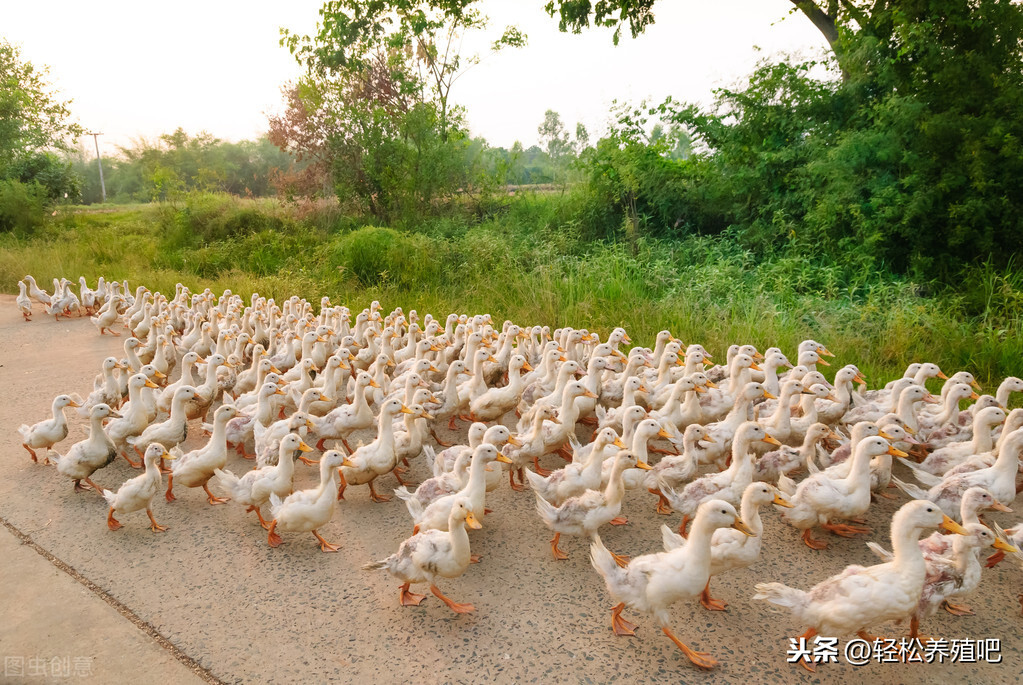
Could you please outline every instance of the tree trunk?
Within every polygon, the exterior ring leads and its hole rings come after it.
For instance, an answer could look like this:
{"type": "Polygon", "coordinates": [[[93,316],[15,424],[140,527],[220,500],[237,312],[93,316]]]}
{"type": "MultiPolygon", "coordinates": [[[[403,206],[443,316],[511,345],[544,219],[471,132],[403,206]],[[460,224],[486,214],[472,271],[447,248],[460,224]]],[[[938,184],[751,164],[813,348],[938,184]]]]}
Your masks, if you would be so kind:
{"type": "Polygon", "coordinates": [[[837,22],[837,3],[833,1],[830,13],[821,8],[815,0],[790,0],[794,6],[803,13],[824,36],[837,59],[843,80],[847,80],[849,75],[845,67],[839,37],[837,22]]]}

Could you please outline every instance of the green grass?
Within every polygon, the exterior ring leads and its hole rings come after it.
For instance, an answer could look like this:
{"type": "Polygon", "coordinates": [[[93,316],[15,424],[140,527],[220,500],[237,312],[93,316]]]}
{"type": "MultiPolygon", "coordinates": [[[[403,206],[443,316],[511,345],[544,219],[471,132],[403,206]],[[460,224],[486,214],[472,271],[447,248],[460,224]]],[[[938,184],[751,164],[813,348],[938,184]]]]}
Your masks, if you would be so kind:
{"type": "Polygon", "coordinates": [[[808,336],[827,344],[841,363],[854,362],[875,382],[895,378],[914,360],[936,361],[945,371],[970,370],[987,386],[1007,375],[1023,375],[1023,275],[980,267],[959,292],[929,293],[929,286],[878,273],[865,273],[824,255],[785,255],[758,261],[728,236],[639,241],[633,246],[582,240],[571,197],[525,194],[482,221],[453,216],[395,229],[366,226],[367,220],[343,216],[331,205],[305,210],[272,201],[242,201],[222,196],[197,195],[175,204],[124,207],[101,213],[65,211],[29,239],[0,234],[0,285],[12,293],[19,278],[30,272],[44,285],[55,276],[126,279],[169,293],[180,280],[194,289],[231,290],[246,297],[253,291],[279,299],[296,294],[316,302],[324,294],[357,310],[373,299],[443,318],[448,312],[489,312],[498,321],[584,327],[605,333],[622,324],[638,342],[649,344],[658,330],[668,329],[687,342],[700,342],[721,358],[729,343],[741,342],[791,351],[808,336]]]}

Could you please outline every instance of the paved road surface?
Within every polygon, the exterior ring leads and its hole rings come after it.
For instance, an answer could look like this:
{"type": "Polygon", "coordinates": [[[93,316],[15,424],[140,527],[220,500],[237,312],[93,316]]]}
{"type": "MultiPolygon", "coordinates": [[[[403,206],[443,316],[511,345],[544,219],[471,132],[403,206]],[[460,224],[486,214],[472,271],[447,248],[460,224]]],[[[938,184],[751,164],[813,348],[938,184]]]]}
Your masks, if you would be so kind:
{"type": "MultiPolygon", "coordinates": [[[[948,638],[1001,638],[1003,662],[998,665],[828,664],[812,676],[784,662],[789,637],[805,629],[751,597],[753,583],[772,579],[805,588],[852,563],[875,563],[862,541],[832,538],[830,551],[813,553],[771,511],[764,511],[766,534],[761,564],[713,580],[714,595],[730,603],[728,613],[704,611],[696,602],[674,607],[675,631],[694,648],[710,652],[722,662],[712,674],[695,669],[646,617],[630,616],[641,625],[636,638],[615,638],[609,627],[610,598],[587,560],[587,545],[577,538],[562,539],[570,561],[553,562],[547,544],[550,534],[534,513],[532,494],[502,488],[487,498],[493,511],[472,536],[473,551],[484,560],[441,588],[455,600],[476,604],[476,614],[457,617],[432,596],[416,609],[397,606],[397,583],[384,572],[364,572],[362,564],[391,554],[411,529],[402,503],[372,504],[365,487],[350,487],[331,524],[320,532],[342,548],[339,554],[321,554],[311,535],[285,534],[286,545],[271,550],[261,528],[234,503],[211,508],[200,491],[176,488],[177,503],[156,502],[156,518],[171,529],[161,536],[149,532],[144,514],[123,515],[120,532],[107,530],[105,503],[93,492],[79,494],[51,467],[33,464],[20,446],[16,426],[44,418],[56,393],[77,391],[85,396],[104,356],[119,353],[122,339],[99,336],[87,320],[22,322],[11,296],[0,296],[0,446],[0,516],[7,527],[0,530],[0,654],[6,657],[90,657],[91,682],[291,682],[360,681],[427,683],[470,682],[662,682],[755,681],[920,683],[955,679],[970,682],[1014,682],[1023,668],[1020,607],[1015,597],[1023,587],[1023,572],[1005,563],[986,574],[980,592],[970,600],[978,615],[959,619],[943,613],[923,625],[926,632],[948,638]]],[[[630,491],[624,508],[632,524],[601,531],[609,548],[634,556],[659,549],[661,521],[679,522],[655,515],[652,495],[630,491]]],[[[887,545],[887,523],[900,502],[882,501],[869,513],[875,540],[887,545]]],[[[120,460],[94,477],[101,486],[114,487],[137,473],[120,460]]],[[[87,433],[87,424],[75,416],[64,450],[87,433]]],[[[307,487],[316,480],[316,470],[299,464],[298,487],[307,487]]],[[[416,480],[427,476],[428,467],[420,460],[411,471],[416,480]]],[[[10,682],[47,682],[47,677],[9,677],[10,682]]],[[[238,473],[250,467],[240,457],[228,465],[238,473]]],[[[903,628],[885,625],[879,632],[894,638],[903,628]]],[[[1011,524],[1017,515],[1000,515],[1001,523],[1011,524]]]]}

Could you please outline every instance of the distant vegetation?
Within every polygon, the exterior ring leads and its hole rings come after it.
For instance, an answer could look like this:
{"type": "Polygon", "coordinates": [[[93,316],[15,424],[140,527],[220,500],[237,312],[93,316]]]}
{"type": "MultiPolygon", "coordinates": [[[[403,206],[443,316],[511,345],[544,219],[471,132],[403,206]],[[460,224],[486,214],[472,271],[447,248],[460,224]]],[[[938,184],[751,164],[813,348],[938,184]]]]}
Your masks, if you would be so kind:
{"type": "MultiPolygon", "coordinates": [[[[913,359],[931,358],[990,377],[1023,373],[1023,191],[1023,7],[995,0],[799,2],[792,5],[822,30],[831,50],[811,61],[771,56],[739,87],[719,90],[709,108],[669,99],[659,103],[617,103],[597,136],[549,111],[537,127],[537,143],[500,148],[470,134],[458,98],[458,77],[498,51],[527,49],[528,38],[514,27],[491,28],[471,0],[331,0],[312,36],[282,33],[282,43],[306,69],[302,78],[283,87],[283,105],[261,140],[230,143],[178,130],[155,141],[140,141],[103,162],[111,201],[155,203],[105,214],[77,213],[72,203],[98,200],[95,158],[70,143],[82,131],[70,123],[70,110],[8,43],[0,47],[0,204],[0,270],[7,290],[28,266],[39,275],[123,275],[166,289],[180,280],[276,294],[377,296],[422,309],[485,309],[502,318],[606,327],[624,323],[640,337],[666,327],[715,347],[739,340],[793,344],[809,335],[888,376],[913,359]],[[458,37],[471,31],[493,36],[490,50],[460,55],[458,37]]],[[[547,6],[565,31],[603,24],[638,35],[653,21],[656,0],[556,1],[547,6]]]]}

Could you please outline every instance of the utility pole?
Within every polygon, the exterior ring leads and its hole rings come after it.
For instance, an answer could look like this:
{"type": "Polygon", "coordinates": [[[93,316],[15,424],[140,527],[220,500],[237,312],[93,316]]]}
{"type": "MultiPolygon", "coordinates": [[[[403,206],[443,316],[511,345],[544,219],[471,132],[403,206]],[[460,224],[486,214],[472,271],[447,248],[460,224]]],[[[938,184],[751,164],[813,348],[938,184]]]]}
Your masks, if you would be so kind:
{"type": "Polygon", "coordinates": [[[106,200],[106,194],[101,159],[100,150],[98,146],[98,136],[103,134],[100,132],[87,132],[87,135],[92,135],[94,138],[95,147],[97,156],[97,162],[99,170],[99,177],[101,185],[102,201],[104,204],[106,200]]]}

